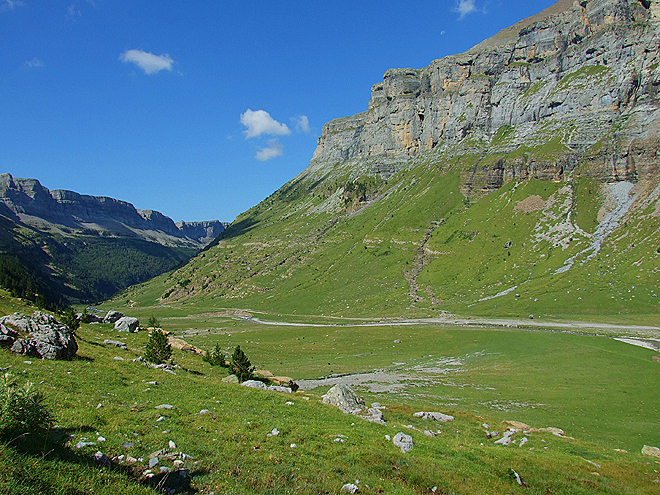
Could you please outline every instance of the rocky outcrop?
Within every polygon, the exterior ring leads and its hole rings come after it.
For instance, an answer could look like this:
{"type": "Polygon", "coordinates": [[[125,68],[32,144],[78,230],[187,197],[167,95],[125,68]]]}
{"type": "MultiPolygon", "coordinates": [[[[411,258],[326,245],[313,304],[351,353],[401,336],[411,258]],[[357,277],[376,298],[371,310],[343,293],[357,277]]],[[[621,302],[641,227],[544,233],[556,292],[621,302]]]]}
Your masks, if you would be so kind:
{"type": "Polygon", "coordinates": [[[177,224],[170,218],[157,211],[136,209],[131,203],[111,198],[85,195],[65,190],[49,190],[40,184],[38,180],[15,178],[6,173],[0,175],[0,205],[4,206],[0,211],[14,220],[42,229],[50,225],[50,229],[66,233],[78,231],[83,234],[106,235],[140,238],[166,245],[199,248],[204,247],[223,231],[227,224],[216,220],[203,222],[181,222],[177,224]]]}
{"type": "Polygon", "coordinates": [[[28,356],[49,359],[70,359],[74,357],[78,349],[77,343],[74,335],[67,325],[62,324],[51,315],[36,310],[31,317],[18,313],[0,317],[0,345],[10,348],[12,352],[28,356]]]}
{"type": "Polygon", "coordinates": [[[386,179],[420,154],[433,152],[433,162],[464,157],[464,184],[467,189],[491,190],[512,179],[532,177],[557,181],[580,165],[584,173],[606,180],[635,180],[659,173],[656,152],[660,151],[660,58],[659,3],[635,0],[561,0],[545,11],[506,30],[463,53],[439,59],[422,69],[391,69],[386,72],[382,82],[373,85],[367,112],[329,122],[324,127],[310,166],[298,178],[313,182],[334,173],[338,176],[349,170],[353,177],[374,173],[386,179]]]}

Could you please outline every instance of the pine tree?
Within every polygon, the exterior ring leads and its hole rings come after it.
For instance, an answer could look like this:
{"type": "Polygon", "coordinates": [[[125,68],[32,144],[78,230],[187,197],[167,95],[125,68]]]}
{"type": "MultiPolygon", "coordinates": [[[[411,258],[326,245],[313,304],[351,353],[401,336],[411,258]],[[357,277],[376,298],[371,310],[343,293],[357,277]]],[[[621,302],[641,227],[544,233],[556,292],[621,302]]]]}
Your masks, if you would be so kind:
{"type": "Polygon", "coordinates": [[[145,356],[144,356],[147,361],[157,364],[162,364],[171,358],[172,354],[172,347],[168,342],[167,337],[163,331],[155,328],[151,333],[148,341],[146,345],[145,356]]]}
{"type": "Polygon", "coordinates": [[[252,379],[255,368],[250,362],[248,358],[238,345],[232,354],[231,365],[232,372],[237,376],[239,381],[242,382],[252,379]]]}

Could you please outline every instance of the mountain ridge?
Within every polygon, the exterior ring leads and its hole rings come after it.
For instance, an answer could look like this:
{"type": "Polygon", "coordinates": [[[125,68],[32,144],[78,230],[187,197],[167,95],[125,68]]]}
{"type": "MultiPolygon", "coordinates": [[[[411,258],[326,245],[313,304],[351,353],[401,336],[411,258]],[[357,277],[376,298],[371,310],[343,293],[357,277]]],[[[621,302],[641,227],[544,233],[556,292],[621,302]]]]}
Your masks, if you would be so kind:
{"type": "Polygon", "coordinates": [[[140,238],[165,245],[201,249],[221,233],[228,223],[216,220],[196,222],[175,222],[170,218],[155,210],[139,210],[130,203],[105,196],[90,196],[67,190],[49,190],[36,179],[15,178],[9,173],[0,174],[0,202],[5,208],[4,214],[22,223],[68,234],[61,227],[81,231],[140,238]]]}

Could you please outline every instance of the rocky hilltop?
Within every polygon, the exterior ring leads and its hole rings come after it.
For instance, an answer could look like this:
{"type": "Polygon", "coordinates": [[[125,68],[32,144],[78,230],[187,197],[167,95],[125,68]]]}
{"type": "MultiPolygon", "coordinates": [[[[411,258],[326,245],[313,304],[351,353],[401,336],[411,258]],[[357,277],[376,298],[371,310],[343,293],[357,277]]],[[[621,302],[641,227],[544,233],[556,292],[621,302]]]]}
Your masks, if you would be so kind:
{"type": "Polygon", "coordinates": [[[44,230],[55,231],[65,234],[75,232],[93,233],[126,237],[140,238],[166,245],[201,249],[223,231],[226,224],[217,220],[201,222],[180,222],[175,224],[173,220],[157,211],[137,209],[130,203],[112,198],[84,195],[68,190],[49,190],[34,179],[13,178],[8,172],[0,175],[0,212],[16,221],[44,230]]]}
{"type": "Polygon", "coordinates": [[[385,73],[383,81],[374,85],[367,112],[334,120],[325,125],[309,168],[299,178],[314,180],[348,171],[354,178],[363,174],[378,174],[386,178],[407,165],[410,158],[432,151],[439,154],[496,153],[499,159],[477,163],[465,183],[468,188],[495,188],[512,179],[530,177],[558,180],[581,164],[583,172],[603,180],[635,180],[658,174],[659,120],[657,92],[660,85],[660,64],[658,26],[660,6],[655,0],[560,0],[544,12],[520,22],[462,54],[442,58],[421,69],[391,69],[385,73]]]}

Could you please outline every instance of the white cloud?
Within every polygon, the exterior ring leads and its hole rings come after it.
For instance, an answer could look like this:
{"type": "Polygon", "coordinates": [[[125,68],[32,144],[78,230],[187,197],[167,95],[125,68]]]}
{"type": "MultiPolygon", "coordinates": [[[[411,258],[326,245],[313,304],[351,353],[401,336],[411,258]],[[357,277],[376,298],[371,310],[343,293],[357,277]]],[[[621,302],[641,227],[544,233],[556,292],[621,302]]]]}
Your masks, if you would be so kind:
{"type": "Polygon", "coordinates": [[[281,135],[287,135],[291,133],[289,127],[285,124],[277,121],[271,117],[269,113],[263,110],[252,111],[251,109],[247,109],[240,117],[240,122],[247,128],[244,132],[246,138],[258,137],[263,134],[276,136],[281,135]]]}
{"type": "Polygon", "coordinates": [[[166,70],[171,71],[174,60],[167,54],[157,55],[137,49],[131,49],[133,50],[128,50],[121,54],[119,58],[122,62],[135,64],[139,67],[148,75],[155,74],[162,70],[166,70]]]}
{"type": "Polygon", "coordinates": [[[42,61],[36,57],[35,57],[31,60],[27,60],[24,62],[24,66],[28,68],[42,68],[45,66],[44,65],[43,61],[42,61]]]}
{"type": "Polygon", "coordinates": [[[475,0],[459,0],[454,10],[459,13],[459,19],[463,18],[467,15],[478,11],[478,10],[475,4],[475,0]]]}
{"type": "Polygon", "coordinates": [[[308,117],[304,115],[294,117],[291,119],[294,123],[297,132],[302,132],[306,134],[310,134],[311,130],[308,117]]]}
{"type": "Polygon", "coordinates": [[[17,7],[24,6],[25,4],[23,1],[19,0],[0,0],[0,11],[5,11],[12,10],[17,7]]]}
{"type": "Polygon", "coordinates": [[[256,153],[255,158],[261,161],[266,161],[283,155],[283,151],[284,147],[277,139],[271,139],[268,144],[268,147],[262,148],[256,153]]]}

